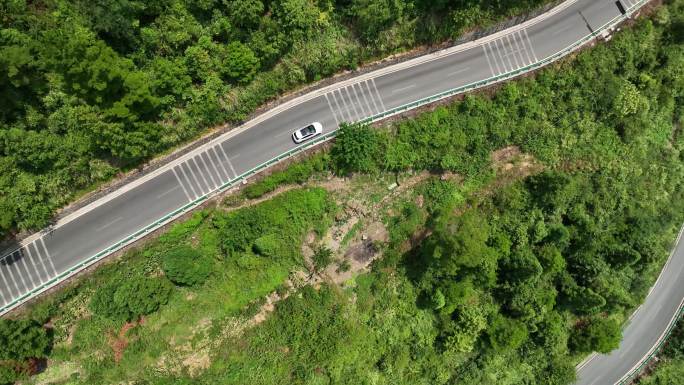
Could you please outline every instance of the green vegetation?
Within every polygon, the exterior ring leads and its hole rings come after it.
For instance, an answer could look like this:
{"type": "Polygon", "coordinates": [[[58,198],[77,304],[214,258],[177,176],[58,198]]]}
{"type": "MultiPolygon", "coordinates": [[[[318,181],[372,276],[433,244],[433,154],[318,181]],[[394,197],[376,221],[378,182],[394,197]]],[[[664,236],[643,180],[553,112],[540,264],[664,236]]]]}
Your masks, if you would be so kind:
{"type": "Polygon", "coordinates": [[[214,267],[210,258],[206,257],[199,250],[189,247],[183,246],[169,252],[162,257],[162,268],[166,277],[171,281],[178,285],[195,286],[201,284],[207,279],[214,267]]]}
{"type": "MultiPolygon", "coordinates": [[[[684,41],[678,31],[684,23],[684,0],[672,0],[655,15],[616,35],[611,43],[578,53],[574,59],[539,72],[536,77],[504,85],[494,96],[470,95],[464,100],[375,131],[362,126],[346,126],[321,169],[344,174],[361,171],[342,187],[294,189],[245,208],[200,213],[174,228],[151,245],[105,268],[56,299],[43,301],[29,313],[36,319],[51,320],[55,337],[50,357],[53,368],[70,368],[69,383],[222,384],[492,384],[563,385],[574,381],[574,364],[591,351],[610,351],[619,343],[621,325],[644,298],[668,255],[676,232],[684,219],[684,75],[684,41]],[[164,256],[189,244],[214,268],[203,284],[171,288],[168,300],[127,330],[122,319],[89,314],[103,288],[137,287],[140,277],[165,285],[164,256]],[[364,274],[358,270],[341,285],[329,281],[310,287],[301,282],[303,241],[313,252],[316,271],[353,249],[328,249],[325,242],[342,229],[353,230],[345,215],[363,215],[363,224],[382,219],[387,235],[374,245],[383,253],[364,274]],[[399,180],[399,187],[388,191],[387,180],[399,180]]],[[[658,375],[667,381],[678,373],[679,355],[675,336],[672,355],[658,375]]],[[[132,320],[153,308],[131,296],[124,315],[132,320]]],[[[66,379],[47,372],[30,381],[66,379]]]]}
{"type": "Polygon", "coordinates": [[[74,374],[73,381],[88,383],[110,383],[123,376],[153,379],[159,374],[150,368],[149,362],[162,362],[169,367],[183,367],[182,363],[173,360],[188,353],[179,349],[185,344],[191,346],[225,339],[220,329],[207,328],[213,322],[222,323],[242,314],[247,306],[279,287],[294,269],[305,269],[299,250],[305,234],[312,229],[324,233],[336,208],[323,189],[301,189],[285,193],[270,201],[247,208],[230,212],[217,211],[196,213],[193,218],[176,226],[144,249],[134,250],[121,260],[101,268],[90,278],[68,289],[62,295],[41,302],[30,313],[42,323],[51,320],[51,334],[34,321],[4,321],[0,326],[0,341],[2,345],[0,360],[3,376],[21,377],[28,358],[44,358],[50,345],[47,335],[54,334],[54,346],[49,355],[57,372],[62,362],[68,369],[70,363],[78,362],[82,375],[74,374]],[[251,252],[269,234],[277,234],[276,244],[279,254],[251,252]]]}
{"type": "Polygon", "coordinates": [[[252,199],[259,198],[266,194],[274,191],[279,186],[286,184],[302,184],[308,180],[315,172],[320,172],[325,170],[328,162],[326,154],[313,156],[300,162],[288,166],[285,170],[275,172],[269,175],[244,189],[243,193],[245,198],[252,199]]]}
{"type": "Polygon", "coordinates": [[[684,325],[680,319],[674,329],[661,352],[657,356],[659,360],[654,363],[655,366],[653,371],[640,379],[637,383],[640,385],[679,385],[684,384],[684,325]]]}
{"type": "Polygon", "coordinates": [[[322,271],[333,262],[333,251],[325,246],[323,246],[316,249],[312,258],[314,266],[313,267],[316,272],[322,271]]]}
{"type": "Polygon", "coordinates": [[[354,68],[364,61],[425,43],[440,42],[476,25],[484,25],[543,4],[546,0],[472,2],[369,0],[205,0],[200,2],[187,0],[148,1],[138,0],[49,0],[41,1],[13,0],[0,3],[0,165],[3,170],[0,179],[0,236],[14,231],[44,227],[56,209],[100,183],[202,133],[207,128],[222,122],[239,123],[270,99],[307,82],[318,80],[344,69],[354,68]]]}
{"type": "Polygon", "coordinates": [[[96,315],[117,320],[124,320],[128,321],[135,320],[141,316],[150,314],[158,310],[160,306],[167,303],[171,288],[167,281],[157,278],[150,278],[143,276],[136,276],[134,277],[128,277],[124,280],[114,280],[107,285],[99,288],[95,293],[91,301],[90,306],[92,310],[96,315]]]}
{"type": "Polygon", "coordinates": [[[51,343],[51,338],[46,329],[34,320],[16,320],[0,319],[0,352],[0,383],[4,384],[13,382],[26,377],[32,373],[33,369],[31,360],[45,358],[48,354],[51,343]]]}

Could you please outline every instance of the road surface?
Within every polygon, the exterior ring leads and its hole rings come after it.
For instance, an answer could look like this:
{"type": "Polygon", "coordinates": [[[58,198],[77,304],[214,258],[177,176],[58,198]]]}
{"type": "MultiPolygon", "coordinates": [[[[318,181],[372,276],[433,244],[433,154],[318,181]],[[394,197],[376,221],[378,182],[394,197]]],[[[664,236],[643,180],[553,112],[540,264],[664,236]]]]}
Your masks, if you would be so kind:
{"type": "MultiPolygon", "coordinates": [[[[234,180],[255,167],[296,147],[290,136],[292,131],[315,121],[321,122],[325,131],[334,131],[341,122],[357,121],[460,86],[510,73],[551,56],[571,46],[621,15],[615,0],[569,0],[545,14],[522,24],[482,39],[392,66],[318,90],[293,100],[257,118],[144,177],[89,205],[59,222],[50,232],[35,234],[26,240],[15,250],[7,250],[0,259],[0,315],[26,300],[27,294],[42,290],[84,261],[116,244],[138,230],[146,227],[172,212],[234,180]]],[[[684,296],[684,285],[677,285],[683,274],[684,256],[680,245],[678,252],[663,273],[668,278],[661,281],[625,332],[625,339],[620,350],[608,356],[600,356],[588,362],[579,372],[579,384],[611,384],[639,362],[668,323],[674,310],[684,296]]],[[[624,7],[633,10],[639,5],[638,0],[622,0],[624,7]]]]}

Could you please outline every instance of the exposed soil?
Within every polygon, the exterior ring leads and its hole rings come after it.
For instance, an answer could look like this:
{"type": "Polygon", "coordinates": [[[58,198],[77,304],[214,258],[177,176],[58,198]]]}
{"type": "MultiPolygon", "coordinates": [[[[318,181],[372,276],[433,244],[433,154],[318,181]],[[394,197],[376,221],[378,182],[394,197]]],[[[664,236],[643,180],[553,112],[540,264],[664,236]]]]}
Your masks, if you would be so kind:
{"type": "Polygon", "coordinates": [[[109,344],[112,349],[114,356],[114,361],[118,363],[122,358],[125,351],[130,342],[126,335],[128,331],[144,323],[144,318],[142,318],[138,321],[132,322],[128,322],[123,325],[116,336],[109,334],[108,337],[110,341],[109,344]]]}

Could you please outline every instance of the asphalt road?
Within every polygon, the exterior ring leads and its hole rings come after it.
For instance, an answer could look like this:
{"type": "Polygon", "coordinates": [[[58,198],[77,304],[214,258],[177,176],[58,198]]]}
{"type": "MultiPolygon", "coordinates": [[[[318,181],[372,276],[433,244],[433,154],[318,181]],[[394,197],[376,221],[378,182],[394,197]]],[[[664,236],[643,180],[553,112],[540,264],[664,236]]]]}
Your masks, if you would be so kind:
{"type": "Polygon", "coordinates": [[[632,371],[639,362],[660,339],[676,313],[684,296],[684,251],[684,242],[680,237],[673,252],[644,303],[633,315],[629,323],[623,332],[623,339],[618,349],[606,355],[596,355],[584,364],[578,371],[578,379],[577,384],[586,385],[593,385],[614,384],[620,381],[624,375],[632,371]]]}
{"type": "MultiPolygon", "coordinates": [[[[566,48],[619,15],[620,11],[613,0],[570,0],[561,11],[523,28],[514,28],[497,38],[477,45],[471,44],[455,53],[436,57],[395,71],[381,70],[360,80],[309,98],[262,120],[257,124],[209,147],[177,164],[171,164],[153,177],[94,207],[86,213],[58,226],[48,234],[35,237],[28,243],[0,259],[0,311],[15,299],[47,282],[54,277],[199,197],[234,179],[239,175],[295,147],[290,135],[296,129],[315,121],[321,122],[325,131],[335,130],[341,122],[359,120],[443,91],[510,72],[548,57],[566,48]]],[[[667,277],[648,299],[642,310],[626,330],[623,347],[612,355],[591,360],[579,373],[579,384],[610,384],[638,362],[667,323],[669,316],[684,295],[684,288],[675,284],[682,275],[684,256],[680,247],[679,252],[665,271],[667,277]]],[[[637,0],[622,0],[626,8],[636,4],[637,0]]]]}

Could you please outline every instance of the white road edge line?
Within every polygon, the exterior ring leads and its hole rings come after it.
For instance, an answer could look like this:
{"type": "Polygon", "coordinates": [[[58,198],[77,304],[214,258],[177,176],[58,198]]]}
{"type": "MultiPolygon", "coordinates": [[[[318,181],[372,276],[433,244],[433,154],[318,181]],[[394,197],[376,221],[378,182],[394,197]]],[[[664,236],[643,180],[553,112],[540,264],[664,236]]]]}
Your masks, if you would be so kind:
{"type": "Polygon", "coordinates": [[[221,158],[216,149],[216,146],[210,148],[211,152],[214,154],[216,163],[217,163],[223,172],[227,181],[231,181],[233,178],[222,163],[221,158]]]}
{"type": "Polygon", "coordinates": [[[388,111],[387,110],[387,108],[386,108],[382,99],[382,97],[378,90],[375,82],[375,78],[370,78],[370,81],[377,96],[377,98],[382,108],[382,112],[388,111]]]}
{"type": "MultiPolygon", "coordinates": [[[[2,276],[3,280],[5,283],[9,295],[11,300],[13,300],[14,295],[9,284],[9,280],[6,277],[2,267],[6,267],[8,265],[0,265],[0,276],[2,276]]],[[[19,297],[22,293],[18,291],[18,286],[17,288],[16,284],[12,278],[12,281],[18,294],[15,298],[19,297]]],[[[9,270],[8,273],[9,275],[9,270]]]]}
{"type": "Polygon", "coordinates": [[[369,116],[372,116],[376,114],[374,106],[370,103],[366,95],[366,92],[361,84],[362,83],[356,83],[356,84],[359,89],[359,93],[363,99],[364,103],[364,104],[369,111],[370,112],[369,116]]]}
{"type": "Polygon", "coordinates": [[[358,91],[356,86],[355,88],[356,83],[349,86],[352,88],[352,92],[354,96],[358,103],[359,107],[362,112],[362,119],[364,119],[368,116],[372,116],[373,114],[371,110],[367,115],[366,111],[368,108],[367,104],[364,104],[359,96],[359,89],[358,91]]]}
{"type": "MultiPolygon", "coordinates": [[[[213,190],[212,185],[210,185],[203,172],[197,160],[197,156],[196,156],[192,158],[191,159],[196,168],[197,172],[200,176],[201,180],[204,182],[204,186],[206,186],[206,190],[207,192],[213,190]]],[[[205,189],[203,188],[202,187],[203,195],[205,189]]]]}
{"type": "MultiPolygon", "coordinates": [[[[29,270],[28,266],[26,263],[25,259],[25,255],[23,255],[20,250],[19,252],[20,256],[20,260],[28,276],[27,277],[31,282],[33,288],[37,287],[39,285],[36,285],[32,278],[31,270],[29,270]]],[[[38,278],[41,285],[42,283],[42,282],[39,277],[38,278]]]]}
{"type": "Polygon", "coordinates": [[[211,156],[208,150],[203,153],[201,153],[207,157],[207,161],[211,166],[215,172],[218,179],[218,183],[215,188],[218,188],[224,184],[222,175],[219,171],[215,164],[216,161],[211,156]]]}
{"type": "Polygon", "coordinates": [[[192,182],[190,178],[187,174],[184,167],[182,166],[186,163],[182,163],[178,165],[178,168],[183,176],[185,181],[186,181],[188,189],[192,192],[193,196],[191,201],[193,201],[199,197],[201,195],[198,195],[192,182]]]}
{"type": "Polygon", "coordinates": [[[27,251],[31,254],[30,250],[30,246],[33,246],[34,250],[36,254],[36,257],[40,263],[44,270],[47,278],[49,280],[52,275],[48,269],[47,269],[37,245],[37,240],[26,247],[27,251]]]}
{"type": "Polygon", "coordinates": [[[203,156],[204,153],[200,153],[198,156],[200,160],[204,166],[209,178],[212,182],[213,188],[211,189],[215,189],[218,188],[221,184],[216,182],[216,181],[210,170],[209,166],[205,160],[203,156]]]}
{"type": "MultiPolygon", "coordinates": [[[[234,178],[232,179],[236,179],[238,176],[232,164],[231,159],[226,153],[221,144],[219,144],[219,147],[222,152],[226,158],[227,161],[230,168],[234,175],[234,178]]],[[[235,156],[236,159],[239,155],[239,154],[235,156]]]]}
{"type": "Polygon", "coordinates": [[[367,79],[362,82],[366,89],[368,94],[368,98],[369,98],[372,104],[375,114],[379,114],[383,112],[380,108],[378,102],[377,104],[375,100],[375,96],[367,79]]]}
{"type": "Polygon", "coordinates": [[[361,119],[361,115],[360,115],[354,102],[348,87],[345,87],[344,90],[347,96],[349,103],[349,104],[352,108],[354,113],[355,118],[356,116],[356,121],[360,121],[361,119]]]}

